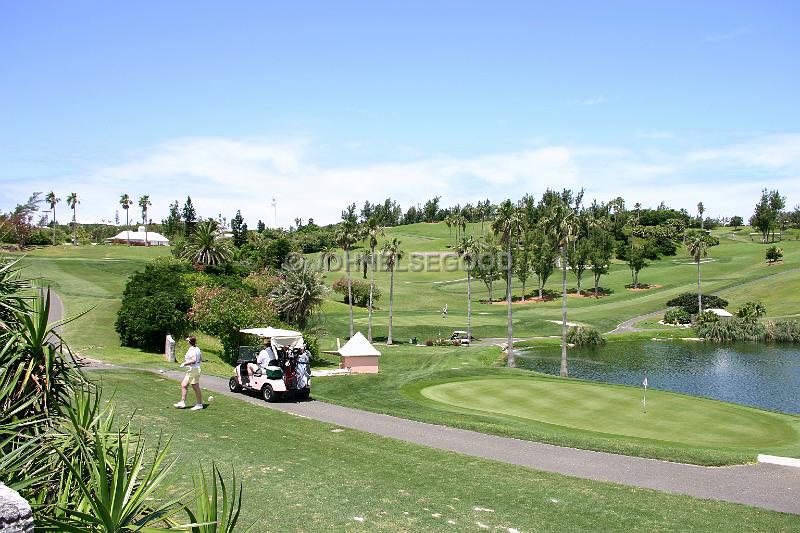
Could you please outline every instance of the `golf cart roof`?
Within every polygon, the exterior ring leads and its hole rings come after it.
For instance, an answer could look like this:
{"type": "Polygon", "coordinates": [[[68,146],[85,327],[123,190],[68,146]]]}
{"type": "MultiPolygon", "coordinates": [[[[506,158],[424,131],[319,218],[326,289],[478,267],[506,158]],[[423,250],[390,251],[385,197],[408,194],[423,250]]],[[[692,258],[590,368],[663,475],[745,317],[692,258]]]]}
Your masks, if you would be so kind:
{"type": "Polygon", "coordinates": [[[452,332],[454,333],[452,334],[467,334],[467,331],[458,330],[456,330],[452,332]]]}
{"type": "Polygon", "coordinates": [[[276,328],[270,327],[265,328],[256,328],[240,329],[241,333],[251,334],[265,338],[293,338],[302,337],[301,332],[290,330],[276,328]]]}

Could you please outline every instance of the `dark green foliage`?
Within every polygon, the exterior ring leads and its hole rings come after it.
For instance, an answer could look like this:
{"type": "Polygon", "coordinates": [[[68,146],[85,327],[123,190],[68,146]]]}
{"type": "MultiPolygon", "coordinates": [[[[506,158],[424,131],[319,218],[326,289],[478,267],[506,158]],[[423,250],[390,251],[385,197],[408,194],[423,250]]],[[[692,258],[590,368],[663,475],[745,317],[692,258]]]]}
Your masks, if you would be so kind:
{"type": "Polygon", "coordinates": [[[197,217],[195,209],[193,206],[190,196],[188,196],[182,210],[182,213],[184,225],[184,236],[189,239],[194,233],[197,217]]]}
{"type": "Polygon", "coordinates": [[[292,251],[292,246],[288,239],[284,237],[279,237],[269,243],[266,247],[265,251],[264,266],[277,270],[281,269],[286,261],[287,258],[292,251]]]}
{"type": "Polygon", "coordinates": [[[776,227],[781,210],[785,207],[785,197],[781,196],[778,190],[770,191],[764,188],[758,203],[756,204],[754,212],[749,221],[750,225],[761,233],[761,239],[762,243],[767,243],[772,233],[772,242],[774,242],[774,231],[776,227]]]}
{"type": "Polygon", "coordinates": [[[238,210],[235,216],[231,220],[231,228],[233,245],[239,249],[247,240],[247,225],[242,216],[240,210],[238,210]]]}
{"type": "Polygon", "coordinates": [[[163,220],[163,231],[164,235],[171,239],[173,239],[179,234],[181,222],[181,215],[179,205],[176,199],[169,207],[169,214],[167,219],[163,220]]]}
{"type": "Polygon", "coordinates": [[[594,328],[587,326],[573,326],[568,329],[567,336],[567,342],[577,347],[586,346],[600,346],[604,345],[606,341],[602,336],[599,331],[594,328]]]}
{"type": "Polygon", "coordinates": [[[796,320],[782,320],[778,321],[767,321],[765,325],[766,331],[766,340],[774,342],[793,342],[800,343],[800,326],[796,320]]]}
{"type": "Polygon", "coordinates": [[[191,270],[186,263],[164,258],[147,263],[143,272],[138,272],[129,278],[125,288],[115,327],[122,345],[156,352],[163,349],[165,337],[168,333],[176,337],[182,335],[188,327],[187,312],[191,306],[191,297],[181,275],[191,270]]]}
{"type": "Polygon", "coordinates": [[[738,230],[738,228],[742,226],[744,222],[742,217],[740,216],[732,216],[728,225],[734,228],[734,230],[738,230]]]}
{"type": "MultiPolygon", "coordinates": [[[[727,319],[708,320],[698,320],[695,329],[699,337],[718,342],[743,341],[757,341],[764,340],[766,335],[766,328],[762,323],[746,321],[735,317],[727,319]]],[[[711,313],[704,313],[704,316],[711,313]]]]}
{"type": "Polygon", "coordinates": [[[26,240],[26,244],[32,246],[43,246],[52,244],[52,231],[39,231],[35,231],[30,234],[26,240]]]}
{"type": "MultiPolygon", "coordinates": [[[[370,283],[356,279],[352,279],[351,284],[351,289],[353,297],[353,304],[360,307],[366,307],[369,302],[369,297],[370,283]]],[[[335,292],[343,295],[343,299],[345,303],[349,303],[348,298],[347,278],[343,277],[338,279],[333,283],[332,288],[335,292]]],[[[379,301],[381,294],[379,287],[375,286],[373,289],[373,306],[379,301]]]]}
{"type": "Polygon", "coordinates": [[[687,324],[691,322],[691,314],[681,307],[676,309],[670,309],[665,312],[663,320],[665,324],[687,324]]]}
{"type": "MultiPolygon", "coordinates": [[[[670,307],[681,307],[689,313],[694,314],[698,314],[698,304],[697,293],[691,293],[688,292],[680,294],[676,297],[666,302],[666,305],[670,307]]],[[[728,305],[728,301],[717,296],[711,295],[702,295],[702,303],[703,309],[716,308],[725,309],[728,305]]]]}
{"type": "Polygon", "coordinates": [[[770,263],[774,263],[781,260],[783,255],[782,253],[782,249],[775,246],[771,246],[766,250],[765,259],[770,263]]]}

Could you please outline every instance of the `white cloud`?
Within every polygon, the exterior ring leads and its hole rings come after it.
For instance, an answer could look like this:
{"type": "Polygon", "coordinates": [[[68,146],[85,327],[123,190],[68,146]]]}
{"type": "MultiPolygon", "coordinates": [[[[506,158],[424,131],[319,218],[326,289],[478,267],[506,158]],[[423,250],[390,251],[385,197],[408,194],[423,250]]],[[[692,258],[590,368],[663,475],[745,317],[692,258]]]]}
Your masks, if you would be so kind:
{"type": "Polygon", "coordinates": [[[605,102],[605,97],[601,96],[596,96],[577,100],[571,100],[566,103],[570,105],[581,106],[592,106],[601,104],[605,102]]]}
{"type": "Polygon", "coordinates": [[[736,38],[747,34],[751,32],[750,28],[746,27],[741,27],[726,33],[711,35],[706,37],[705,40],[707,42],[716,42],[728,40],[736,38]]]}
{"type": "MultiPolygon", "coordinates": [[[[168,204],[177,199],[182,204],[188,194],[202,216],[216,216],[219,212],[230,219],[239,208],[252,227],[258,219],[272,223],[271,197],[278,198],[278,223],[286,227],[297,217],[328,223],[338,220],[341,209],[351,202],[378,201],[391,196],[405,208],[440,194],[444,204],[475,202],[487,197],[494,201],[520,197],[525,193],[539,195],[545,188],[586,188],[586,199],[607,200],[618,196],[649,206],[664,201],[673,206],[691,208],[702,200],[711,215],[749,214],[762,187],[779,188],[793,206],[800,197],[800,133],[757,137],[731,145],[671,154],[652,150],[635,150],[612,146],[541,145],[510,152],[476,155],[472,157],[430,156],[407,161],[360,165],[322,166],[313,161],[313,143],[307,138],[285,140],[206,138],[177,139],[129,156],[125,162],[89,169],[84,174],[65,177],[55,191],[63,197],[73,189],[83,201],[78,210],[78,220],[112,219],[120,193],[126,192],[135,198],[148,193],[154,203],[150,216],[157,221],[166,215],[168,204]]],[[[33,190],[50,190],[53,180],[28,180],[5,184],[19,199],[33,190]]],[[[131,218],[137,218],[138,210],[131,210],[131,218]]]]}

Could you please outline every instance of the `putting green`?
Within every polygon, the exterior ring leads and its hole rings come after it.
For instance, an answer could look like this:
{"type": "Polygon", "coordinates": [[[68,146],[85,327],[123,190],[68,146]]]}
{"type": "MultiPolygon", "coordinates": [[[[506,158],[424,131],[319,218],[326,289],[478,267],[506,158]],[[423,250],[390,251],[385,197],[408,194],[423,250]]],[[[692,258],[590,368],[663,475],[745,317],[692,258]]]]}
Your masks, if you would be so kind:
{"type": "Polygon", "coordinates": [[[742,406],[661,391],[648,390],[647,413],[643,413],[641,389],[630,387],[548,378],[489,378],[459,380],[430,385],[420,390],[422,396],[437,403],[461,410],[465,409],[600,433],[658,440],[693,446],[735,446],[752,447],[781,445],[798,439],[795,430],[779,415],[742,406]]]}

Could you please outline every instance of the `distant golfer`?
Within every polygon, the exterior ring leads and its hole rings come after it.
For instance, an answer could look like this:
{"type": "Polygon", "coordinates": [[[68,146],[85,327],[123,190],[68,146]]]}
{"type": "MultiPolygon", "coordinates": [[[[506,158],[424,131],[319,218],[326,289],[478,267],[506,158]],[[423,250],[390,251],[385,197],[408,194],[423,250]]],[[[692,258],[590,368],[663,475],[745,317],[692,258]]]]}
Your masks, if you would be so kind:
{"type": "Polygon", "coordinates": [[[448,306],[446,303],[442,309],[442,318],[446,318],[448,314],[448,306]]]}
{"type": "Polygon", "coordinates": [[[188,385],[192,385],[196,398],[196,403],[190,410],[202,410],[203,408],[201,391],[199,383],[201,370],[200,371],[201,355],[201,351],[196,345],[196,338],[192,336],[186,339],[189,343],[189,347],[184,358],[184,362],[179,366],[182,368],[187,367],[187,372],[181,384],[181,401],[173,405],[180,409],[187,407],[185,403],[188,385]]]}

